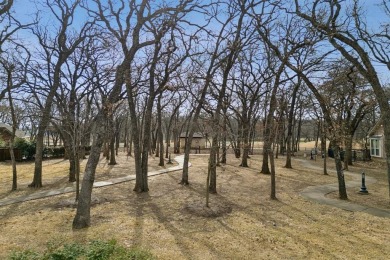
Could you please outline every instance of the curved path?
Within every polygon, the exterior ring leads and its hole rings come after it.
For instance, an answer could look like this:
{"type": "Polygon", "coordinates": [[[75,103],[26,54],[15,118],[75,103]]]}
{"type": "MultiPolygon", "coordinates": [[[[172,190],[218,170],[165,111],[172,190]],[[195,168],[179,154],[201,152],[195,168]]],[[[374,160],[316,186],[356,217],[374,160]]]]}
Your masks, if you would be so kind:
{"type": "MultiPolygon", "coordinates": [[[[13,198],[5,198],[0,200],[0,206],[4,206],[21,202],[33,200],[49,197],[66,193],[74,192],[76,189],[74,184],[72,187],[67,187],[46,191],[39,191],[34,193],[13,198]]],[[[94,188],[98,187],[102,187],[116,184],[128,181],[135,180],[135,175],[128,175],[124,177],[114,178],[109,180],[101,181],[94,182],[93,186],[94,188]]],[[[183,169],[184,155],[181,155],[174,158],[178,165],[165,169],[149,172],[147,176],[153,176],[175,171],[183,169]]],[[[190,162],[188,166],[191,166],[190,162]]]]}
{"type": "MultiPolygon", "coordinates": [[[[313,186],[310,186],[304,189],[300,194],[307,200],[336,207],[350,211],[359,211],[380,217],[390,218],[390,210],[381,209],[365,206],[347,201],[328,198],[327,199],[326,194],[336,191],[338,191],[338,183],[333,184],[329,184],[313,186]]],[[[0,206],[8,205],[26,201],[49,197],[66,193],[75,192],[75,186],[46,191],[40,191],[30,194],[13,198],[5,198],[0,200],[0,206]]],[[[184,156],[182,155],[174,158],[178,165],[165,169],[149,172],[147,176],[154,176],[183,169],[184,156]]],[[[135,175],[130,175],[123,177],[110,179],[110,180],[94,182],[94,187],[102,187],[116,184],[133,180],[135,180],[135,175]]],[[[360,175],[346,172],[345,175],[353,176],[355,180],[346,182],[347,188],[355,187],[358,188],[361,186],[361,182],[360,175]]],[[[305,167],[321,171],[323,168],[311,164],[309,160],[297,159],[305,167]]],[[[366,183],[369,184],[377,181],[371,177],[366,177],[366,183]]],[[[330,171],[335,173],[334,169],[330,171]]]]}
{"type": "MultiPolygon", "coordinates": [[[[361,212],[365,212],[372,215],[380,217],[390,218],[390,210],[379,209],[354,203],[349,201],[327,198],[325,195],[338,190],[338,183],[334,184],[329,184],[314,186],[310,186],[304,189],[300,194],[307,200],[340,208],[346,210],[355,212],[359,211],[361,212]]],[[[350,181],[346,181],[347,188],[361,188],[361,177],[360,175],[348,172],[344,172],[345,175],[351,176],[355,178],[354,180],[350,181]]],[[[303,165],[305,167],[317,170],[323,170],[323,168],[311,164],[309,160],[298,159],[297,161],[301,162],[303,165]]],[[[366,184],[375,183],[376,181],[374,178],[366,176],[366,184]]],[[[333,170],[328,170],[335,173],[337,172],[333,170]]]]}

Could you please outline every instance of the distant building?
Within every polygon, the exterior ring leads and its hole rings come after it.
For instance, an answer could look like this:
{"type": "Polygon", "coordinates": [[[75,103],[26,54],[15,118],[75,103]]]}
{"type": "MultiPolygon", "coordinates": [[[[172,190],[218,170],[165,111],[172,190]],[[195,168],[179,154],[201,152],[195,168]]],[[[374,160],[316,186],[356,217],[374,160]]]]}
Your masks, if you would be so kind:
{"type": "MultiPolygon", "coordinates": [[[[193,134],[192,144],[191,145],[191,149],[205,149],[206,147],[206,139],[203,135],[203,134],[198,132],[193,134]]],[[[185,148],[185,144],[187,139],[187,137],[186,133],[182,133],[180,136],[180,148],[183,149],[185,148]]]]}
{"type": "Polygon", "coordinates": [[[372,157],[385,158],[386,158],[386,155],[384,147],[384,129],[383,125],[382,120],[379,120],[375,126],[373,127],[369,133],[368,137],[370,146],[370,154],[372,157]]]}
{"type": "MultiPolygon", "coordinates": [[[[0,123],[0,138],[3,142],[8,143],[11,138],[12,134],[12,126],[2,123],[0,123]]],[[[25,132],[17,129],[15,133],[15,136],[19,138],[26,138],[27,136],[25,132]]]]}

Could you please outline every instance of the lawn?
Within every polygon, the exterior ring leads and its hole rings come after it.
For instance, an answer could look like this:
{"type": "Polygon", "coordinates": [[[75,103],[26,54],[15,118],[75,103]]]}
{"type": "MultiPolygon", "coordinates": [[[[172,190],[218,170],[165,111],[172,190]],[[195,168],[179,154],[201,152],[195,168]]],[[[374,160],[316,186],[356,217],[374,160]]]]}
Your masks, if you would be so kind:
{"type": "MultiPolygon", "coordinates": [[[[384,259],[389,255],[390,219],[372,216],[362,212],[352,212],[304,200],[299,194],[305,187],[337,182],[335,174],[331,172],[329,176],[323,176],[322,171],[305,168],[299,160],[293,160],[293,169],[283,169],[285,157],[276,158],[277,192],[278,200],[270,200],[270,176],[259,173],[262,158],[259,154],[251,156],[249,168],[239,167],[240,161],[229,154],[228,163],[218,168],[217,193],[210,196],[210,208],[205,208],[205,189],[207,162],[207,155],[193,155],[190,160],[192,164],[189,175],[190,186],[178,185],[182,173],[178,171],[149,178],[149,193],[137,194],[132,191],[135,182],[130,182],[94,189],[91,227],[83,230],[72,230],[72,221],[76,211],[68,202],[74,199],[73,193],[0,207],[0,259],[4,259],[10,252],[29,248],[40,251],[45,250],[47,243],[86,243],[92,240],[106,240],[115,239],[121,246],[147,249],[159,259],[356,259],[361,258],[384,259]]],[[[359,175],[363,168],[366,174],[376,178],[377,182],[367,187],[371,194],[364,196],[358,195],[356,189],[348,190],[351,201],[390,210],[385,171],[381,162],[360,163],[349,169],[359,175]]],[[[18,166],[20,191],[10,193],[11,182],[9,164],[3,162],[0,166],[1,189],[0,198],[15,196],[36,191],[25,187],[31,181],[33,163],[23,163],[18,166]]],[[[66,161],[57,160],[44,162],[44,189],[66,185],[68,165],[66,161]]],[[[98,168],[97,181],[107,178],[132,174],[133,164],[132,158],[121,154],[118,159],[118,165],[109,166],[103,158],[98,168]]],[[[158,169],[158,158],[151,158],[151,169],[158,169]]],[[[322,159],[309,162],[322,166],[322,159]]],[[[333,161],[328,160],[329,168],[335,167],[333,161]]]]}

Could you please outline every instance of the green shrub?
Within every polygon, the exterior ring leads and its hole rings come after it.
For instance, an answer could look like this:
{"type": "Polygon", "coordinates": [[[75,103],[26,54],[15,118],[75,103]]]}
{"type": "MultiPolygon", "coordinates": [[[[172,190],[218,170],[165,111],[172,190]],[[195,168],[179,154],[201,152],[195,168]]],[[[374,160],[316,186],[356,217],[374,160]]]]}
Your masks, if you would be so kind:
{"type": "Polygon", "coordinates": [[[59,158],[64,157],[65,153],[65,148],[63,147],[55,147],[53,148],[52,149],[52,156],[56,158],[59,158]]]}
{"type": "Polygon", "coordinates": [[[142,249],[134,248],[129,249],[119,245],[115,240],[111,240],[107,241],[92,241],[86,245],[76,243],[66,244],[61,247],[61,243],[48,243],[46,250],[42,255],[30,250],[26,250],[21,252],[13,252],[9,257],[10,260],[75,260],[79,259],[98,260],[151,260],[155,259],[151,253],[142,249]]]}
{"type": "Polygon", "coordinates": [[[14,252],[10,255],[9,259],[12,260],[38,260],[40,259],[39,254],[33,251],[29,250],[25,250],[21,252],[14,252]]]}
{"type": "Polygon", "coordinates": [[[23,157],[28,160],[29,160],[33,159],[35,154],[36,148],[36,143],[34,142],[28,142],[27,140],[20,138],[16,138],[14,142],[14,147],[20,150],[21,150],[22,156],[23,157]]]}
{"type": "Polygon", "coordinates": [[[116,248],[116,242],[115,240],[111,240],[109,241],[94,241],[90,242],[88,250],[86,255],[87,259],[100,260],[109,259],[109,256],[112,255],[116,248]]]}
{"type": "Polygon", "coordinates": [[[6,142],[4,142],[4,141],[0,136],[0,146],[1,148],[5,148],[6,146],[6,142]]]}
{"type": "Polygon", "coordinates": [[[51,157],[53,153],[52,148],[44,147],[43,150],[43,157],[46,158],[51,157]]]}
{"type": "Polygon", "coordinates": [[[81,256],[85,255],[85,249],[83,245],[73,243],[71,244],[66,244],[62,247],[54,249],[53,248],[49,249],[44,258],[44,259],[57,260],[76,260],[80,258],[81,256]]]}

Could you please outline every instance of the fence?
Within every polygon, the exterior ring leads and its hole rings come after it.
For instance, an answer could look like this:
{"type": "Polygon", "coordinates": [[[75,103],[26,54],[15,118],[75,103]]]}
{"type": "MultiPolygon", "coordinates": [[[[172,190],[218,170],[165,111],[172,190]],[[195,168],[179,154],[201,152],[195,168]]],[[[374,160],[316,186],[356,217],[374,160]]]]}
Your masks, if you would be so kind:
{"type": "MultiPolygon", "coordinates": [[[[12,160],[11,159],[9,148],[0,148],[0,161],[12,160]]],[[[22,160],[22,154],[21,150],[17,149],[14,149],[15,160],[20,161],[22,160]]]]}

